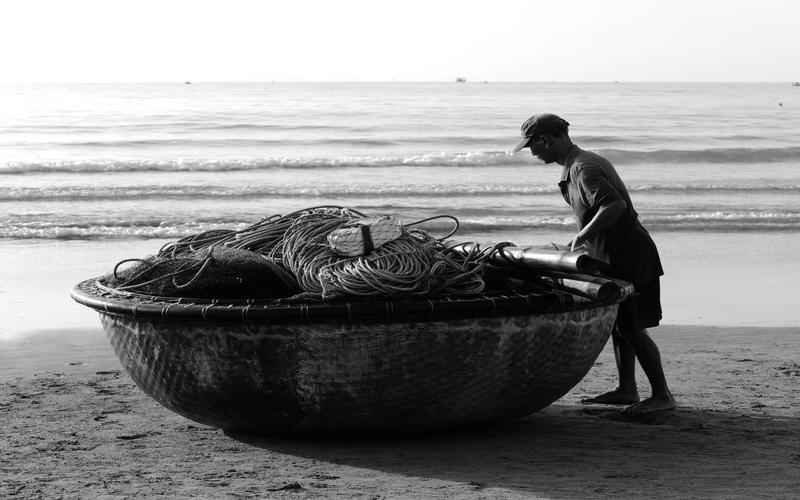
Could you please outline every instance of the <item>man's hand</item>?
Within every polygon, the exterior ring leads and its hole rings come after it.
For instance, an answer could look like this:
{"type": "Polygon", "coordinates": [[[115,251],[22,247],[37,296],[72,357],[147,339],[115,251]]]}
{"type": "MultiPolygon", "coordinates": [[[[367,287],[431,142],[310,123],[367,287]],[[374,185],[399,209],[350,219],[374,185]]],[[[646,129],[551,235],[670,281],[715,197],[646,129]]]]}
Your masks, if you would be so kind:
{"type": "Polygon", "coordinates": [[[585,242],[581,236],[582,235],[578,234],[567,244],[567,247],[573,252],[580,248],[584,246],[585,242]]]}

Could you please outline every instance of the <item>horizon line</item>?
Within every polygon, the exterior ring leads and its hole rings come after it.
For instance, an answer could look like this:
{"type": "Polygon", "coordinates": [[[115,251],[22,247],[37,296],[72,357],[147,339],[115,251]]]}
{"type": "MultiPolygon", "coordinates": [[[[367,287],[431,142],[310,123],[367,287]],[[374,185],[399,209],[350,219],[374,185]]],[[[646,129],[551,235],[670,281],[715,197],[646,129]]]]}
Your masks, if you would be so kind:
{"type": "Polygon", "coordinates": [[[197,80],[187,79],[127,80],[26,80],[12,81],[0,81],[0,85],[55,84],[233,84],[237,83],[268,84],[278,83],[283,84],[315,84],[326,83],[357,84],[414,84],[437,83],[456,83],[461,84],[470,83],[489,84],[487,83],[516,84],[536,83],[541,84],[632,84],[645,83],[680,84],[717,84],[721,83],[738,84],[761,84],[768,83],[773,84],[784,83],[793,84],[799,81],[787,80],[511,80],[467,79],[463,77],[459,77],[448,80],[276,80],[252,80],[248,79],[232,80],[197,80]]]}

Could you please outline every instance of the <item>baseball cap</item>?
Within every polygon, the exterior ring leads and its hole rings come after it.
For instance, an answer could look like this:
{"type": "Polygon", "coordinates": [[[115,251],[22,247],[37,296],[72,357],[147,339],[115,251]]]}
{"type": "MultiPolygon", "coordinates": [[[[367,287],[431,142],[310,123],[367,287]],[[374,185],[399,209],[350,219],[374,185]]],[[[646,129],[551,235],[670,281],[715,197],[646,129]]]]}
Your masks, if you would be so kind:
{"type": "Polygon", "coordinates": [[[541,134],[558,134],[568,131],[569,122],[556,115],[549,113],[542,113],[544,114],[535,115],[531,117],[522,124],[521,129],[522,139],[511,152],[515,153],[528,146],[532,139],[541,134]]]}

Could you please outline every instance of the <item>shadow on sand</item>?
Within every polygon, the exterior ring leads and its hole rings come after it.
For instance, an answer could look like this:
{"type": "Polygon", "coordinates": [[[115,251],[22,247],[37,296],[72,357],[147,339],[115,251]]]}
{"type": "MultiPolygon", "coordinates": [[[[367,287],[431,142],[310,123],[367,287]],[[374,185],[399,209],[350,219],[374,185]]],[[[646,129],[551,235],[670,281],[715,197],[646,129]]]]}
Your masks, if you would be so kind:
{"type": "Polygon", "coordinates": [[[626,498],[658,497],[675,498],[791,498],[800,489],[800,419],[736,414],[716,411],[686,408],[631,420],[610,407],[554,406],[521,420],[496,426],[412,436],[355,436],[284,438],[231,434],[232,438],[263,449],[344,465],[398,474],[466,483],[475,489],[502,488],[525,494],[555,498],[619,497],[626,498]]]}

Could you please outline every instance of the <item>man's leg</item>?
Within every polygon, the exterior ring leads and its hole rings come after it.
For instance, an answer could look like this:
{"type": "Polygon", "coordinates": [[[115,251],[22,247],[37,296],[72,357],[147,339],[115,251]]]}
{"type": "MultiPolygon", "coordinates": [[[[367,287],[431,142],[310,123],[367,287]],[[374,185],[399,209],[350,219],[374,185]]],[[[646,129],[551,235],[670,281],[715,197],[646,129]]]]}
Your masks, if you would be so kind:
{"type": "Polygon", "coordinates": [[[638,359],[650,383],[652,390],[652,396],[626,409],[626,413],[633,414],[641,414],[663,410],[675,409],[675,401],[668,388],[662,365],[659,351],[656,345],[648,334],[645,328],[626,336],[630,341],[638,359]]]}
{"type": "Polygon", "coordinates": [[[581,403],[588,404],[619,404],[626,405],[638,402],[639,398],[635,375],[635,351],[633,345],[615,328],[612,337],[613,345],[619,380],[618,386],[615,390],[607,392],[592,398],[583,399],[581,403]]]}

